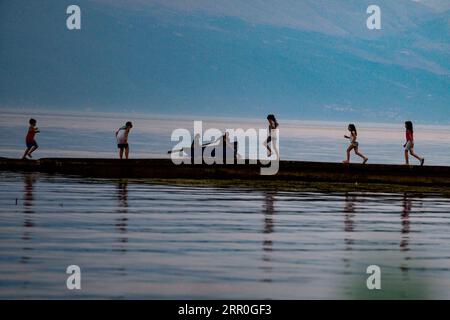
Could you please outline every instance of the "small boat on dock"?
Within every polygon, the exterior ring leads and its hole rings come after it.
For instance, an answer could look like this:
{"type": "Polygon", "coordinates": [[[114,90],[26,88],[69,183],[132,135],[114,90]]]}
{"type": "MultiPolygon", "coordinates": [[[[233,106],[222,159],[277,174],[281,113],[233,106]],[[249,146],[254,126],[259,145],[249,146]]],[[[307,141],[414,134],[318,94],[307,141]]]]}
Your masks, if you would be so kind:
{"type": "Polygon", "coordinates": [[[0,158],[0,171],[13,171],[55,173],[101,178],[135,178],[158,179],[234,180],[259,181],[275,181],[283,184],[297,181],[310,182],[355,183],[374,183],[415,186],[450,187],[450,166],[416,166],[373,164],[352,164],[294,161],[279,161],[279,171],[274,175],[261,175],[261,163],[251,164],[216,164],[212,165],[202,164],[174,164],[171,159],[132,159],[128,160],[110,159],[76,158],[44,158],[37,160],[24,160],[5,158],[0,158]]]}

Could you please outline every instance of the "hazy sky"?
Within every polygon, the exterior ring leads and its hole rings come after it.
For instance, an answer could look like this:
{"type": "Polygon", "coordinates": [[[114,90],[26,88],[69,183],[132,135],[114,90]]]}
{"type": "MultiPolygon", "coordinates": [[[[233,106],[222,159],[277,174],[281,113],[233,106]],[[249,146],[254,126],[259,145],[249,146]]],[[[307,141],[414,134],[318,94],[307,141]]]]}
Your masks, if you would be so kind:
{"type": "Polygon", "coordinates": [[[256,0],[129,0],[77,0],[82,12],[82,30],[69,31],[66,27],[66,9],[73,1],[57,0],[31,1],[19,0],[0,1],[0,108],[23,108],[96,111],[161,113],[185,115],[206,115],[260,117],[269,112],[296,119],[397,121],[408,118],[424,122],[449,122],[450,80],[450,1],[432,0],[376,0],[282,0],[278,1],[256,0]],[[367,30],[367,5],[377,3],[382,11],[382,30],[367,30]]]}

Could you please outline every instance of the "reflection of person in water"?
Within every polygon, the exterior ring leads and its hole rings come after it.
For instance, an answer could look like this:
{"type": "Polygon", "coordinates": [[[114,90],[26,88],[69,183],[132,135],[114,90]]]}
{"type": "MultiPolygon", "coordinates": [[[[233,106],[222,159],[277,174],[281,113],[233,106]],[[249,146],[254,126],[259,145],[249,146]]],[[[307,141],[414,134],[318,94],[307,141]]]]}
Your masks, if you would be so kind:
{"type": "MultiPolygon", "coordinates": [[[[263,231],[264,235],[263,246],[263,262],[270,263],[271,259],[270,255],[273,250],[273,243],[271,235],[274,231],[274,222],[273,217],[275,213],[274,204],[276,192],[266,191],[268,192],[264,192],[265,200],[263,205],[264,219],[264,227],[263,231]]],[[[264,266],[263,269],[267,272],[271,272],[272,268],[269,266],[264,266]]],[[[267,278],[262,280],[265,282],[269,282],[272,280],[267,278]]]]}
{"type": "Polygon", "coordinates": [[[275,193],[273,192],[265,192],[264,195],[265,195],[264,212],[265,216],[264,217],[264,234],[269,234],[273,233],[273,225],[274,205],[274,199],[275,193]]]}
{"type": "Polygon", "coordinates": [[[34,188],[33,186],[36,180],[35,175],[31,174],[25,174],[24,177],[23,205],[24,221],[23,225],[24,231],[21,238],[23,241],[23,248],[24,256],[21,257],[20,262],[23,263],[29,263],[30,257],[26,253],[33,249],[26,245],[32,240],[31,235],[32,228],[35,226],[32,216],[34,213],[33,207],[34,197],[34,188]]]}
{"type": "Polygon", "coordinates": [[[403,202],[403,210],[401,216],[402,229],[401,231],[402,235],[402,239],[400,243],[400,247],[402,251],[408,251],[409,249],[409,244],[410,222],[410,213],[412,209],[412,202],[407,193],[404,193],[403,202]]]}
{"type": "MultiPolygon", "coordinates": [[[[351,236],[351,233],[354,232],[355,228],[353,219],[355,215],[356,208],[355,207],[355,203],[357,199],[355,195],[352,195],[347,192],[344,199],[344,207],[343,211],[344,215],[344,230],[345,234],[344,237],[345,247],[345,251],[352,251],[352,247],[354,243],[354,241],[351,236]]],[[[343,260],[346,268],[351,267],[351,260],[344,255],[343,260]]]]}
{"type": "MultiPolygon", "coordinates": [[[[126,180],[122,180],[118,183],[117,190],[118,208],[117,212],[119,216],[116,220],[115,226],[118,231],[120,235],[118,239],[118,243],[124,244],[128,242],[128,238],[126,237],[128,220],[127,216],[128,212],[128,183],[126,180]]],[[[126,250],[123,246],[119,251],[126,252],[126,250]]]]}
{"type": "MultiPolygon", "coordinates": [[[[409,251],[409,244],[410,222],[410,215],[412,208],[412,201],[408,194],[405,192],[403,196],[402,208],[401,219],[401,233],[402,235],[400,243],[400,249],[403,253],[409,251]]],[[[404,256],[405,263],[400,265],[400,270],[406,275],[409,269],[408,265],[406,261],[410,259],[408,256],[404,256]]]]}
{"type": "MultiPolygon", "coordinates": [[[[345,216],[344,225],[344,230],[346,233],[355,231],[354,230],[354,221],[352,220],[355,214],[355,208],[356,196],[352,195],[351,195],[347,192],[345,195],[344,218],[345,216]]],[[[353,243],[353,239],[351,239],[346,236],[345,241],[348,246],[346,250],[351,250],[351,247],[350,247],[353,243]]]]}

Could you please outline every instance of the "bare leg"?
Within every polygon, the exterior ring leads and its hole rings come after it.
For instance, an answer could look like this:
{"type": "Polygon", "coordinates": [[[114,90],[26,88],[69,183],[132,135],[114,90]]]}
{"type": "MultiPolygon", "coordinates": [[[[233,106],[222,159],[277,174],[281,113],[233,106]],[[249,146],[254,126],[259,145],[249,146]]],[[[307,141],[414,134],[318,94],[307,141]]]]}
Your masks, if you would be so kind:
{"type": "Polygon", "coordinates": [[[350,161],[350,153],[353,148],[354,148],[353,146],[349,146],[347,149],[346,154],[347,155],[347,159],[344,161],[342,162],[346,163],[349,163],[350,161]]]}
{"type": "Polygon", "coordinates": [[[33,148],[32,146],[28,153],[28,155],[31,159],[32,156],[30,155],[39,148],[37,146],[33,146],[33,148]]]}
{"type": "Polygon", "coordinates": [[[28,154],[31,148],[27,148],[24,153],[22,159],[26,159],[26,157],[28,154]]]}
{"type": "Polygon", "coordinates": [[[268,154],[267,152],[268,156],[269,158],[272,154],[272,151],[269,144],[267,140],[265,141],[264,141],[263,145],[267,148],[268,152],[268,154]]]}
{"type": "Polygon", "coordinates": [[[129,155],[129,147],[125,148],[125,158],[128,159],[129,155]]]}
{"type": "Polygon", "coordinates": [[[424,162],[424,158],[421,157],[416,154],[415,153],[412,148],[410,151],[410,154],[421,162],[420,163],[422,166],[424,162]]]}
{"type": "Polygon", "coordinates": [[[421,161],[422,158],[416,154],[415,154],[413,150],[411,148],[410,153],[411,155],[420,161],[421,161]]]}
{"type": "Polygon", "coordinates": [[[404,153],[405,155],[405,164],[408,165],[409,165],[409,157],[408,152],[406,149],[404,153]]]}
{"type": "Polygon", "coordinates": [[[279,150],[277,148],[275,144],[272,146],[274,150],[276,155],[276,159],[279,160],[280,160],[279,150]]]}
{"type": "Polygon", "coordinates": [[[368,158],[361,153],[360,153],[358,148],[357,147],[353,150],[355,150],[355,154],[364,159],[363,165],[364,164],[367,162],[368,158]]]}
{"type": "Polygon", "coordinates": [[[119,156],[121,160],[123,157],[123,150],[124,152],[123,148],[120,148],[119,151],[119,156]]]}

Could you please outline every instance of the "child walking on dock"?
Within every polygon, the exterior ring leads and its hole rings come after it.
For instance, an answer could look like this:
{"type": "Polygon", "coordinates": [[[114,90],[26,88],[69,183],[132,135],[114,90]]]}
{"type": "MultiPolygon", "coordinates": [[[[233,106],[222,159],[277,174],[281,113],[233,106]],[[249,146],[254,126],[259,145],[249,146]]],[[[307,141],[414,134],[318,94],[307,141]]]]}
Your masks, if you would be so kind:
{"type": "Polygon", "coordinates": [[[125,125],[117,130],[115,134],[116,135],[118,150],[119,148],[119,155],[120,159],[123,159],[123,155],[125,150],[125,158],[128,159],[129,155],[129,151],[128,136],[130,131],[133,126],[131,122],[129,120],[125,125]]]}
{"type": "Polygon", "coordinates": [[[355,140],[357,140],[357,132],[356,128],[354,124],[349,124],[348,129],[350,132],[350,136],[344,135],[344,137],[350,140],[350,144],[348,148],[347,149],[347,159],[342,162],[345,163],[350,163],[350,154],[353,149],[355,153],[355,154],[363,158],[363,164],[367,164],[368,158],[363,155],[363,154],[359,152],[359,143],[355,140]]]}
{"type": "Polygon", "coordinates": [[[39,133],[39,129],[36,127],[37,121],[33,118],[29,120],[29,128],[26,137],[26,149],[23,155],[22,159],[26,159],[27,157],[32,158],[32,154],[38,147],[38,145],[35,139],[35,138],[36,133],[39,133]]]}
{"type": "Polygon", "coordinates": [[[406,165],[409,165],[409,153],[414,157],[420,161],[420,165],[423,166],[424,164],[425,158],[418,156],[414,151],[414,139],[413,135],[414,131],[413,128],[413,124],[410,120],[405,122],[406,136],[406,142],[404,145],[405,151],[404,149],[405,159],[406,165]]]}

